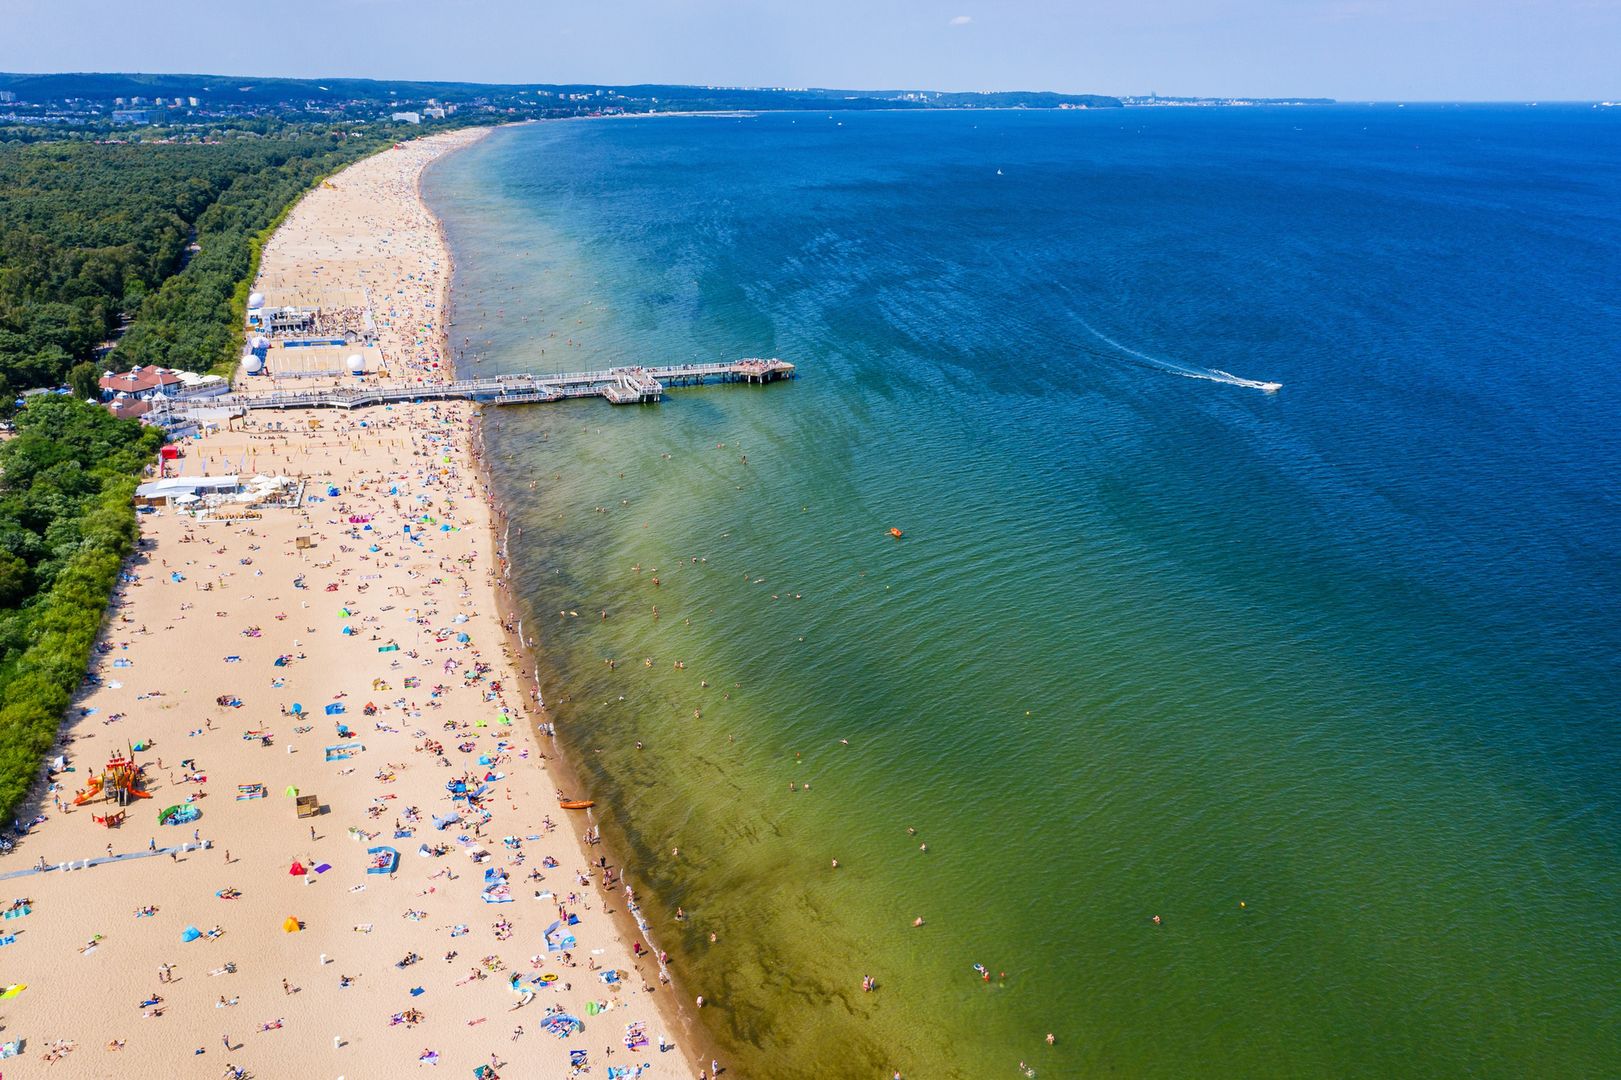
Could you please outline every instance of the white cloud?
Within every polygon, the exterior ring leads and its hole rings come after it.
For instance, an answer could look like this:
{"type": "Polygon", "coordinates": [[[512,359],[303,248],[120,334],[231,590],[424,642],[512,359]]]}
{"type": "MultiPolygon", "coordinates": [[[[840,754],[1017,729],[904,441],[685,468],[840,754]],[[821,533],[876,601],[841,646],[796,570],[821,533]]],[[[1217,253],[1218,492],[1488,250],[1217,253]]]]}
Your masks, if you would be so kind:
{"type": "Polygon", "coordinates": [[[971,17],[966,15],[960,15],[950,19],[948,25],[954,27],[969,25],[973,21],[971,17]]]}

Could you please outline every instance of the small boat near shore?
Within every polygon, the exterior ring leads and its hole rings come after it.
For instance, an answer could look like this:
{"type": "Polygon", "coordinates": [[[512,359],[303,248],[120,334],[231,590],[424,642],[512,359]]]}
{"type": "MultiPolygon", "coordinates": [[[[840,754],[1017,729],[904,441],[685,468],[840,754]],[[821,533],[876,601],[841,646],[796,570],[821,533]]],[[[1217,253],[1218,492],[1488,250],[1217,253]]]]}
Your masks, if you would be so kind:
{"type": "Polygon", "coordinates": [[[594,800],[559,800],[559,807],[566,810],[583,810],[591,808],[595,805],[594,800]]]}

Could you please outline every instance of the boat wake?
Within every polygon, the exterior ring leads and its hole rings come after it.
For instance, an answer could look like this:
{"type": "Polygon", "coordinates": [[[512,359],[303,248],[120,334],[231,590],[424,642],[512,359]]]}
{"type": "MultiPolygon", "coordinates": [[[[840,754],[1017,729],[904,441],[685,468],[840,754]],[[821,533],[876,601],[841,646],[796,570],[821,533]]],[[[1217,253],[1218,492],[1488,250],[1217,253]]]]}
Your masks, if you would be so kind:
{"type": "Polygon", "coordinates": [[[1282,388],[1282,383],[1256,380],[1241,377],[1220,369],[1197,367],[1155,357],[1131,348],[1101,332],[1084,320],[1077,319],[1081,325],[1096,338],[1121,353],[1148,367],[1185,377],[1259,390],[1266,393],[1273,393],[1282,388]]]}

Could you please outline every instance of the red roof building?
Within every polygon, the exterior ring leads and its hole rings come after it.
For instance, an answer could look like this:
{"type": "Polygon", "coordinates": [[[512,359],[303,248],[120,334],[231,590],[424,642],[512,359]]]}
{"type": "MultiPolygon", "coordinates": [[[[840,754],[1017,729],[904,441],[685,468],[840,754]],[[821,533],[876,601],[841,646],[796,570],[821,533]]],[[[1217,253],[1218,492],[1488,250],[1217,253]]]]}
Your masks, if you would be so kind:
{"type": "Polygon", "coordinates": [[[180,375],[172,370],[153,366],[136,366],[126,373],[108,373],[99,380],[99,386],[103,391],[114,394],[129,394],[136,397],[148,398],[158,393],[168,392],[180,387],[183,381],[180,375]]]}

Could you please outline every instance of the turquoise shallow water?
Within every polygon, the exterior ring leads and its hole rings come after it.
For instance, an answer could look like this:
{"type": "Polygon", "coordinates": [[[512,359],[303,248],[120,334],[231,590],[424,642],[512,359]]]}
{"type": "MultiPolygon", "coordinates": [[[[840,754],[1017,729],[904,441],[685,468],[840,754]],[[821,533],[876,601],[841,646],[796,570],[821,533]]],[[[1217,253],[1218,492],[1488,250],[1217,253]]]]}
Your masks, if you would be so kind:
{"type": "Polygon", "coordinates": [[[458,255],[453,333],[474,373],[778,355],[802,366],[794,384],[676,391],[661,406],[617,410],[597,401],[495,411],[486,421],[492,463],[514,524],[515,571],[563,737],[666,943],[738,1077],[1012,1076],[1023,1061],[1043,1076],[1612,1075],[1621,1071],[1616,677],[1621,376],[1621,120],[1599,110],[1342,109],[851,115],[562,123],[504,131],[434,167],[426,185],[458,255]]]}

